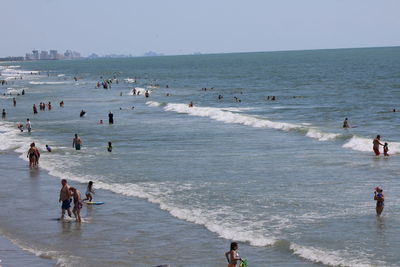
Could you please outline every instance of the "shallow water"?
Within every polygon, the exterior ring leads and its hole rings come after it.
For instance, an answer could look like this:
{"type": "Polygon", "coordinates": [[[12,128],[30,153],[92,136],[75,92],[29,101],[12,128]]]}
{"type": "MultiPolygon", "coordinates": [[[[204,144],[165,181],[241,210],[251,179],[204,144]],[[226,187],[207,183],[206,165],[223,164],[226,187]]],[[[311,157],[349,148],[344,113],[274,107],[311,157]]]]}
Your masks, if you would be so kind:
{"type": "MultiPolygon", "coordinates": [[[[43,199],[43,205],[49,205],[49,211],[38,218],[47,220],[41,228],[28,235],[22,229],[29,229],[28,225],[1,222],[0,226],[34,248],[59,247],[66,264],[84,262],[89,266],[131,266],[133,260],[138,267],[168,263],[175,266],[197,266],[203,263],[198,259],[207,254],[213,267],[225,264],[223,254],[231,240],[240,241],[241,255],[248,258],[252,266],[285,266],[318,264],[332,266],[400,266],[398,224],[400,218],[395,210],[400,201],[396,199],[400,189],[397,179],[400,148],[397,128],[399,119],[393,108],[399,109],[400,65],[400,48],[378,48],[287,52],[69,61],[25,62],[18,68],[3,68],[2,75],[8,79],[8,84],[0,89],[13,95],[0,97],[0,106],[7,109],[7,120],[0,123],[0,149],[5,153],[25,153],[30,142],[35,141],[42,149],[46,143],[53,147],[53,153],[42,153],[39,191],[48,183],[47,193],[57,199],[59,181],[42,173],[48,171],[52,176],[68,179],[84,193],[87,181],[93,180],[99,192],[95,199],[107,202],[103,206],[85,210],[91,221],[81,226],[72,223],[66,234],[60,230],[60,224],[47,219],[58,216],[58,202],[43,199]],[[374,212],[373,187],[382,184],[387,199],[383,218],[377,219],[374,212]],[[381,133],[383,142],[388,142],[391,156],[375,158],[372,153],[372,137],[381,133]],[[52,101],[53,109],[32,115],[32,104],[52,101]],[[25,121],[29,116],[34,131],[30,134],[16,130],[15,123],[25,121]],[[110,90],[94,88],[101,75],[103,79],[116,77],[110,90]],[[84,142],[82,151],[73,150],[71,145],[74,133],[80,134],[84,142]],[[17,97],[17,106],[13,108],[11,98],[23,88],[27,95],[17,97]],[[341,124],[346,116],[354,128],[342,129],[341,124]],[[103,252],[95,259],[85,256],[90,250],[103,252]],[[115,124],[107,125],[108,111],[113,111],[115,124]],[[131,92],[133,87],[143,88],[141,95],[135,97],[131,92]],[[107,141],[113,142],[113,153],[106,151],[107,141]],[[27,71],[21,80],[17,78],[21,69],[27,71]],[[79,112],[84,109],[88,114],[80,119],[79,112]],[[150,89],[150,97],[145,99],[143,92],[150,89]],[[57,105],[62,99],[66,103],[62,109],[57,105]],[[40,71],[40,75],[30,75],[31,70],[40,71]],[[276,101],[267,100],[267,96],[275,95],[276,101]],[[65,240],[72,243],[61,249],[65,240]],[[194,102],[194,108],[187,107],[190,101],[194,102]],[[141,223],[133,223],[139,216],[141,223]]],[[[22,198],[31,191],[28,186],[22,198]]],[[[15,217],[11,222],[25,219],[15,217]]]]}

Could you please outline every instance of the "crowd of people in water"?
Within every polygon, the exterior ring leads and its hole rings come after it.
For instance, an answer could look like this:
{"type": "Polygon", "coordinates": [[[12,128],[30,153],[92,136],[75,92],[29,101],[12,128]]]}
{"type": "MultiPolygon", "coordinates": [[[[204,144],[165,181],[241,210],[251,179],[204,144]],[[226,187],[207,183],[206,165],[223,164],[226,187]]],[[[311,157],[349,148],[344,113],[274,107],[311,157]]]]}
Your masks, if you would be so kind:
{"type": "MultiPolygon", "coordinates": [[[[83,221],[80,214],[84,201],[92,202],[95,192],[93,188],[93,181],[89,181],[85,193],[85,199],[82,199],[80,191],[75,187],[69,186],[66,179],[61,179],[61,185],[62,185],[59,196],[59,202],[62,202],[61,209],[61,220],[65,219],[66,213],[70,217],[74,216],[77,222],[83,221]],[[71,205],[73,202],[73,207],[71,212],[71,205]]],[[[247,261],[239,256],[238,251],[238,242],[232,242],[229,251],[224,254],[228,262],[228,267],[233,267],[239,264],[242,267],[247,267],[247,261]]],[[[30,168],[38,167],[41,153],[37,146],[32,141],[27,153],[30,168]]],[[[376,202],[376,213],[378,217],[383,213],[385,199],[382,187],[378,185],[375,189],[373,198],[376,202]]],[[[389,156],[388,142],[381,143],[381,136],[377,135],[373,140],[372,145],[372,149],[376,156],[381,155],[380,146],[383,146],[383,153],[385,157],[389,156]]],[[[98,88],[111,89],[113,83],[118,84],[118,80],[114,75],[113,79],[106,79],[101,82],[97,82],[96,87],[98,88]]],[[[72,147],[78,151],[82,149],[83,141],[79,135],[75,133],[72,143],[72,147]]],[[[50,101],[48,103],[42,102],[39,103],[39,111],[52,110],[52,105],[50,101]]],[[[345,118],[343,122],[343,128],[345,129],[358,127],[356,126],[350,126],[349,119],[345,118]]],[[[32,130],[31,120],[27,118],[25,127],[30,134],[32,130]]],[[[109,125],[114,124],[114,114],[109,110],[108,117],[109,125]]],[[[113,152],[112,142],[108,141],[107,152],[113,152]]],[[[17,122],[17,127],[22,133],[24,130],[24,124],[17,122]]],[[[140,95],[141,91],[133,88],[132,95],[140,95]]],[[[267,100],[273,101],[277,100],[277,96],[267,96],[267,100]]],[[[52,148],[47,143],[45,148],[47,152],[53,152],[52,148]]],[[[39,114],[35,103],[33,104],[33,114],[39,114]]],[[[2,111],[2,120],[6,119],[7,114],[4,108],[2,111]]],[[[146,98],[150,97],[150,92],[147,90],[143,93],[146,98]]],[[[234,95],[234,101],[240,103],[242,100],[234,95]]],[[[81,110],[80,117],[84,117],[87,111],[81,110]]],[[[17,103],[15,96],[12,100],[14,108],[17,103]]],[[[60,100],[59,106],[64,108],[64,101],[60,100]]],[[[201,88],[202,91],[212,90],[215,88],[201,88]]],[[[1,86],[8,83],[4,80],[0,80],[1,86]]],[[[191,108],[195,106],[191,100],[188,106],[191,108]]],[[[219,93],[218,100],[221,100],[225,97],[219,93]]],[[[16,95],[25,95],[25,89],[16,95]]],[[[103,120],[100,120],[99,124],[103,124],[103,120]]],[[[167,92],[166,96],[172,95],[167,92]]],[[[392,112],[397,112],[394,108],[392,112]]],[[[77,81],[76,76],[73,80],[77,81]]],[[[119,94],[122,96],[122,92],[119,94]]]]}

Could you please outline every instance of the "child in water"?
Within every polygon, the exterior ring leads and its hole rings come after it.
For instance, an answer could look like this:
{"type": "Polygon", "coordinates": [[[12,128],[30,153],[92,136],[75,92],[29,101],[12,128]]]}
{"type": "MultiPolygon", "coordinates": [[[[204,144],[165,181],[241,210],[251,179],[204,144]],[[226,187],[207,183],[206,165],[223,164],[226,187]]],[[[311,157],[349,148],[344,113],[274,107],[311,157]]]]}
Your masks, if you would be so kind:
{"type": "Polygon", "coordinates": [[[107,150],[108,152],[112,152],[112,143],[110,142],[108,142],[108,146],[107,150]]]}
{"type": "Polygon", "coordinates": [[[388,147],[388,143],[385,142],[383,148],[384,156],[389,156],[388,151],[389,151],[388,147]]]}
{"type": "Polygon", "coordinates": [[[92,194],[96,194],[95,193],[93,189],[93,182],[91,181],[89,181],[85,195],[86,195],[86,199],[85,197],[84,201],[89,200],[87,201],[91,202],[93,198],[92,195],[92,194]]]}

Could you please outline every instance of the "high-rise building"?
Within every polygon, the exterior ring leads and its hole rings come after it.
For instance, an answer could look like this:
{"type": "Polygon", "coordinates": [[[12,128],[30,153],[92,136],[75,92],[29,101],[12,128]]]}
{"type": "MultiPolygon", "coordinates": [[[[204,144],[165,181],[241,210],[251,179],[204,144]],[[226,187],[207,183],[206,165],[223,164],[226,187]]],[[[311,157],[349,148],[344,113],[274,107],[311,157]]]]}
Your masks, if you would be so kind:
{"type": "Polygon", "coordinates": [[[50,50],[50,52],[49,59],[54,60],[60,59],[59,58],[57,50],[50,50]]]}
{"type": "Polygon", "coordinates": [[[32,60],[39,60],[39,51],[37,50],[32,50],[32,60]]]}
{"type": "Polygon", "coordinates": [[[49,55],[47,51],[41,51],[40,56],[40,60],[48,60],[49,59],[49,55]]]}

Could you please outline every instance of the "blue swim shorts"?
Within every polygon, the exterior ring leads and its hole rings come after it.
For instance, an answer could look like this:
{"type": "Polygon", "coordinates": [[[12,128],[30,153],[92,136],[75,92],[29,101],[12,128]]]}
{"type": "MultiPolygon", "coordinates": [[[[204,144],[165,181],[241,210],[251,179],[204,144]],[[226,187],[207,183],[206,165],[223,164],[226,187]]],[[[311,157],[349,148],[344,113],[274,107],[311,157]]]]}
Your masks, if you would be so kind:
{"type": "Polygon", "coordinates": [[[60,208],[65,209],[69,209],[71,207],[70,202],[71,204],[71,200],[69,198],[68,200],[64,200],[62,203],[62,207],[60,208]]]}

